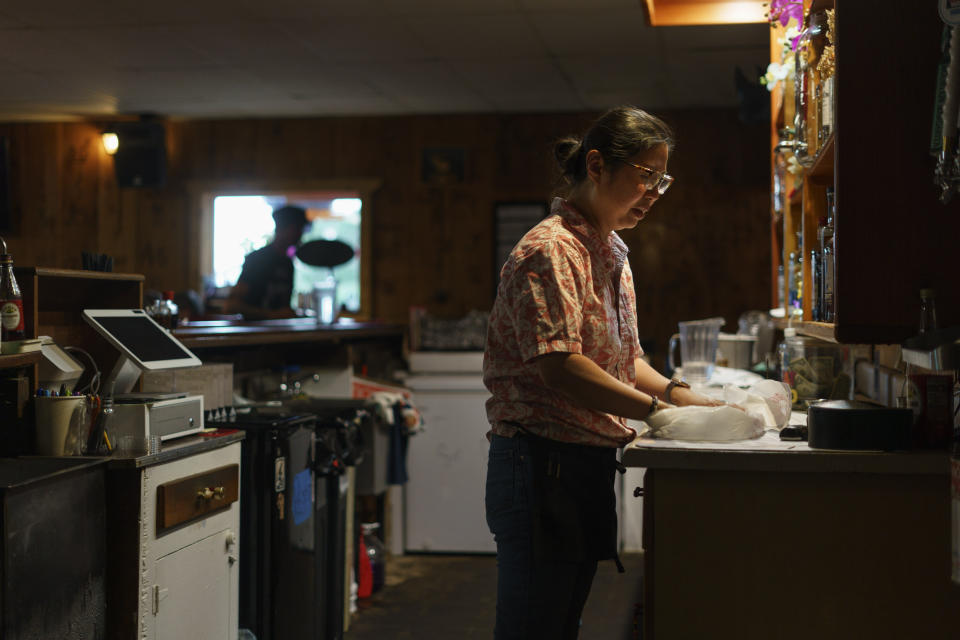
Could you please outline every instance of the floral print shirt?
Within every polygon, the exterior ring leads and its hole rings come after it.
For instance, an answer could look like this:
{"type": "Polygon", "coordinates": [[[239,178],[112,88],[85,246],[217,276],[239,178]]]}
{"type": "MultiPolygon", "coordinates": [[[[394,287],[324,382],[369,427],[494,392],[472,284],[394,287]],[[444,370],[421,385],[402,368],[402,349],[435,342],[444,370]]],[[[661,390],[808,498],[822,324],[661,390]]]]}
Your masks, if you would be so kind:
{"type": "Polygon", "coordinates": [[[624,418],[578,406],[562,393],[549,389],[541,379],[535,358],[551,352],[583,354],[611,375],[630,386],[636,386],[635,359],[643,355],[638,340],[635,292],[625,244],[615,231],[604,237],[568,202],[557,197],[552,204],[551,215],[528,232],[514,248],[502,268],[496,301],[490,318],[483,367],[485,385],[493,393],[486,406],[492,433],[512,438],[518,424],[531,434],[551,439],[594,446],[619,447],[628,443],[637,435],[624,418]]]}

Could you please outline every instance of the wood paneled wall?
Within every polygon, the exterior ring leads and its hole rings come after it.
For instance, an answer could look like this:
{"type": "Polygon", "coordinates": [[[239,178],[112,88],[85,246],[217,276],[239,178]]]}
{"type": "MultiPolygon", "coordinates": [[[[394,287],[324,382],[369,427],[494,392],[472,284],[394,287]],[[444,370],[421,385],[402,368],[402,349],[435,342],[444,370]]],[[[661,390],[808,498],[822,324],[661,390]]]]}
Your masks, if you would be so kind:
{"type": "MultiPolygon", "coordinates": [[[[492,215],[495,202],[547,200],[553,188],[552,141],[565,134],[582,132],[596,114],[520,114],[185,121],[167,122],[168,180],[163,189],[117,189],[111,159],[103,153],[98,137],[104,123],[89,122],[0,124],[0,136],[10,137],[13,210],[17,226],[5,235],[18,265],[79,268],[81,249],[114,255],[116,271],[144,273],[147,289],[199,289],[199,204],[193,184],[222,181],[235,184],[364,177],[382,181],[373,201],[374,315],[384,320],[405,321],[409,305],[425,305],[431,314],[456,318],[472,309],[490,309],[493,286],[492,215]],[[425,147],[462,147],[467,158],[463,182],[438,185],[422,183],[420,157],[425,147]]],[[[740,311],[769,305],[768,168],[766,164],[766,126],[739,124],[734,110],[697,110],[660,113],[675,129],[678,144],[669,166],[678,181],[638,228],[625,233],[637,282],[641,333],[653,341],[655,361],[659,361],[678,320],[724,315],[732,331],[740,311]]]]}

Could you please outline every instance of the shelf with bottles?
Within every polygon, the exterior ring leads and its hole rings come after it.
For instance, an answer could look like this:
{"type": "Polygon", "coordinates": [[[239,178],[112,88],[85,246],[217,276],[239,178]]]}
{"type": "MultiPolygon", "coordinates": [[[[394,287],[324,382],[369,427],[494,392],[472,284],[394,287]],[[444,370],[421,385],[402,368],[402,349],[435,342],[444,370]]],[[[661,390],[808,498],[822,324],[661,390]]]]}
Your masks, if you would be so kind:
{"type": "MultiPolygon", "coordinates": [[[[928,286],[942,292],[939,311],[950,325],[960,324],[960,301],[955,284],[956,237],[960,237],[960,196],[944,203],[934,178],[936,141],[943,139],[930,101],[942,83],[945,26],[937,13],[905,8],[893,18],[867,1],[822,2],[806,2],[805,17],[832,7],[835,22],[827,20],[828,32],[843,30],[832,51],[833,73],[826,127],[819,126],[824,115],[817,113],[817,83],[831,76],[816,60],[817,77],[806,78],[815,93],[807,96],[807,128],[798,134],[809,141],[805,157],[790,159],[797,135],[774,137],[770,148],[773,159],[803,165],[804,196],[798,213],[786,202],[787,213],[771,215],[771,247],[774,278],[798,244],[808,250],[819,249],[818,226],[826,206],[826,187],[835,187],[835,287],[833,332],[836,339],[845,344],[901,344],[917,332],[918,291],[928,286]],[[799,244],[792,234],[801,231],[799,244]]],[[[771,67],[788,60],[781,50],[771,47],[771,67]]],[[[784,106],[783,122],[774,132],[796,130],[784,106]]],[[[803,321],[816,320],[805,298],[803,321]]],[[[806,27],[806,21],[790,21],[797,33],[806,27]]],[[[783,291],[773,291],[772,306],[777,306],[783,291]]],[[[780,74],[778,83],[786,94],[787,79],[780,74]]],[[[824,105],[823,87],[819,93],[821,113],[824,105]]],[[[788,64],[796,67],[796,55],[788,64]]],[[[807,60],[808,72],[814,61],[807,60]]]]}
{"type": "Polygon", "coordinates": [[[795,321],[818,323],[810,329],[833,340],[832,324],[823,320],[832,320],[832,315],[821,316],[818,305],[822,254],[819,238],[821,223],[828,215],[827,191],[834,188],[836,150],[834,84],[835,55],[832,44],[833,18],[825,11],[834,7],[833,1],[805,2],[802,21],[796,14],[785,28],[779,21],[771,32],[771,60],[778,65],[781,79],[771,96],[774,111],[772,152],[774,171],[785,165],[788,177],[783,181],[791,188],[781,216],[773,216],[773,267],[778,278],[782,268],[783,278],[773,302],[795,321]]]}
{"type": "Polygon", "coordinates": [[[805,169],[805,177],[812,182],[824,184],[832,184],[834,180],[835,154],[835,131],[831,131],[826,139],[821,145],[811,166],[805,169]]]}
{"type": "Polygon", "coordinates": [[[798,335],[802,335],[817,338],[824,341],[836,343],[837,341],[835,334],[835,325],[831,323],[797,320],[789,320],[785,318],[774,318],[774,326],[778,329],[783,329],[790,326],[796,329],[798,335]]]}

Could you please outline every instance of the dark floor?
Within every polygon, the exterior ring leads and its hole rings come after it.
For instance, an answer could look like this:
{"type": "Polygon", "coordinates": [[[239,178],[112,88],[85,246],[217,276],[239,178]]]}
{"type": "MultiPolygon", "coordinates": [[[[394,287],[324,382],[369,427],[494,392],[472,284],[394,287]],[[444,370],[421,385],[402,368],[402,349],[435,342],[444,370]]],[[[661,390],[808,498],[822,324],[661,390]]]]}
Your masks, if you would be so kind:
{"type": "MultiPolygon", "coordinates": [[[[386,587],[371,597],[359,602],[359,609],[352,619],[344,640],[381,640],[404,639],[459,640],[492,639],[495,610],[496,558],[492,556],[408,555],[388,560],[386,587]]],[[[601,562],[582,619],[581,640],[633,640],[634,605],[641,600],[642,554],[626,554],[621,558],[627,573],[619,575],[612,561],[601,562]]]]}

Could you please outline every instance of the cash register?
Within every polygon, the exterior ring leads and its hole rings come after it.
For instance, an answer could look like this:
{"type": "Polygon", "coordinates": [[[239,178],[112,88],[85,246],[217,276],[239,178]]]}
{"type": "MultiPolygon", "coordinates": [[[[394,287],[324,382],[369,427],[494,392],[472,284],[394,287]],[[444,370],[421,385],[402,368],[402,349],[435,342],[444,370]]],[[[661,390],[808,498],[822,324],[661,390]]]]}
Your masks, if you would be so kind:
{"type": "Polygon", "coordinates": [[[141,309],[88,309],[83,311],[83,319],[120,352],[120,357],[103,386],[105,397],[112,398],[114,415],[110,422],[111,437],[127,435],[146,440],[154,436],[167,440],[199,432],[203,429],[203,396],[183,393],[131,393],[143,370],[160,370],[199,366],[203,363],[175,337],[157,323],[141,309]]]}

